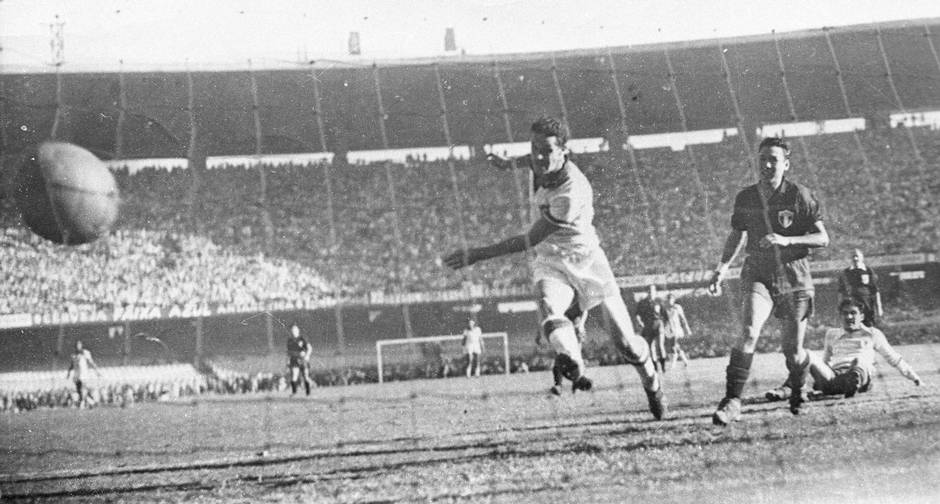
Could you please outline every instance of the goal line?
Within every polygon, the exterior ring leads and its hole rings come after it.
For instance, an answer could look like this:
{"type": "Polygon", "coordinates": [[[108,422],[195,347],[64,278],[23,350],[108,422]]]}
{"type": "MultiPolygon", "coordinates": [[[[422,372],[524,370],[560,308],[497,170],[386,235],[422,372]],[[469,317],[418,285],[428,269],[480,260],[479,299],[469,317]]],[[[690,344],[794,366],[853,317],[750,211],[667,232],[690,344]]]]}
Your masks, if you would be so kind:
{"type": "MultiPolygon", "coordinates": [[[[383,348],[387,346],[396,345],[410,345],[426,343],[434,343],[446,341],[462,340],[463,334],[453,334],[451,335],[443,335],[412,338],[384,339],[376,342],[378,380],[382,384],[384,379],[383,360],[383,348]]],[[[508,334],[505,332],[489,332],[481,334],[483,339],[492,338],[502,339],[504,366],[505,374],[510,374],[510,362],[508,342],[508,334]]]]}

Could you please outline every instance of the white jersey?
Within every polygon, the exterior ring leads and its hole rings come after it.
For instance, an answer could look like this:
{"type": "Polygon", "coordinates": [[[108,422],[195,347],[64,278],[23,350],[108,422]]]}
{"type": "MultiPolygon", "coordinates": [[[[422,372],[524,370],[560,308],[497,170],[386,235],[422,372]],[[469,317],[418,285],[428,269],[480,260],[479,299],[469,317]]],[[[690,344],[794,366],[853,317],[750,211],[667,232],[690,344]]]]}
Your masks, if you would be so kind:
{"type": "Polygon", "coordinates": [[[600,242],[594,224],[593,189],[585,176],[575,164],[566,161],[567,178],[554,188],[539,187],[532,198],[539,211],[539,217],[543,217],[561,228],[550,235],[535,247],[536,254],[540,256],[552,256],[576,260],[580,260],[589,256],[599,247],[600,242]]]}
{"type": "Polygon", "coordinates": [[[824,362],[836,371],[853,366],[855,362],[868,371],[870,375],[874,373],[874,356],[875,352],[879,353],[889,364],[898,369],[901,374],[913,380],[916,376],[908,364],[904,362],[901,356],[888,342],[885,336],[879,329],[863,326],[859,329],[854,331],[847,331],[843,329],[831,329],[827,331],[825,338],[825,345],[824,362]]]}
{"type": "Polygon", "coordinates": [[[481,328],[477,326],[478,327],[468,328],[463,331],[463,344],[466,354],[474,353],[478,354],[482,353],[482,332],[481,328]]]}
{"type": "Polygon", "coordinates": [[[666,305],[663,307],[666,317],[666,336],[679,339],[687,336],[683,322],[685,318],[684,310],[681,305],[677,304],[670,306],[666,305]]]}
{"type": "Polygon", "coordinates": [[[86,349],[81,350],[76,352],[71,355],[71,367],[73,374],[73,379],[76,381],[84,380],[88,375],[89,367],[89,363],[93,360],[90,351],[86,349]]]}

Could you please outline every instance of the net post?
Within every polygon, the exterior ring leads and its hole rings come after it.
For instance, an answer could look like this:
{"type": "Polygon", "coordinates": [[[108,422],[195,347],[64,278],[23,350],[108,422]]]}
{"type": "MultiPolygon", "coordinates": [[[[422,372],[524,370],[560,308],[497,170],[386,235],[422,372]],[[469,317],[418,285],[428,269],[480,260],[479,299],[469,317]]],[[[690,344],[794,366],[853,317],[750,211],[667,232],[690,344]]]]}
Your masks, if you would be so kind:
{"type": "Polygon", "coordinates": [[[376,341],[377,363],[378,383],[383,383],[384,381],[383,365],[382,356],[382,341],[376,341]]]}
{"type": "MultiPolygon", "coordinates": [[[[394,256],[395,261],[394,274],[395,281],[394,286],[395,294],[399,297],[403,290],[402,265],[401,253],[404,248],[401,230],[399,208],[395,183],[395,179],[392,173],[391,162],[387,158],[384,162],[384,168],[393,217],[392,221],[393,233],[396,245],[394,256]]],[[[390,146],[387,133],[386,124],[387,115],[383,100],[378,66],[373,62],[372,69],[373,79],[378,111],[378,122],[383,149],[388,150],[390,146]]],[[[413,336],[410,313],[405,304],[401,302],[401,307],[406,333],[409,338],[413,336]]]]}
{"type": "Polygon", "coordinates": [[[50,139],[54,141],[60,140],[58,136],[65,106],[63,102],[63,87],[62,76],[59,63],[55,67],[56,90],[55,88],[55,107],[54,118],[50,133],[50,139]]]}
{"type": "MultiPolygon", "coordinates": [[[[322,165],[327,203],[327,215],[331,250],[335,250],[339,242],[338,240],[333,195],[331,163],[323,161],[322,165]]],[[[310,61],[310,73],[314,104],[313,112],[317,126],[319,143],[322,152],[329,152],[324,123],[318,77],[315,70],[313,61],[310,61]]],[[[345,344],[345,339],[343,319],[343,298],[337,298],[334,308],[334,319],[337,337],[337,349],[343,357],[344,367],[346,363],[344,350],[345,344]]],[[[330,261],[337,261],[334,256],[330,261]]]]}
{"type": "MultiPolygon", "coordinates": [[[[897,89],[891,65],[884,46],[883,38],[881,28],[875,24],[877,42],[879,50],[885,69],[885,75],[895,103],[899,110],[906,116],[911,115],[906,108],[897,89]]],[[[904,129],[908,137],[916,161],[920,176],[924,176],[927,170],[926,163],[918,146],[911,127],[905,127],[904,129]]]]}
{"type": "MultiPolygon", "coordinates": [[[[518,165],[515,157],[510,156],[510,162],[513,175],[514,184],[517,190],[518,206],[518,212],[521,224],[526,225],[528,220],[527,218],[528,208],[532,200],[532,184],[528,185],[527,192],[523,190],[518,174],[518,165]]],[[[514,143],[511,124],[509,116],[509,108],[504,85],[500,73],[498,63],[495,59],[491,64],[495,83],[496,81],[501,107],[501,113],[505,129],[507,142],[510,144],[514,143]]],[[[531,244],[529,243],[528,236],[524,234],[525,240],[526,256],[530,255],[531,244]]]]}
{"type": "Polygon", "coordinates": [[[567,109],[557,70],[557,65],[555,52],[552,50],[551,57],[551,72],[554,87],[559,104],[561,113],[561,122],[568,131],[569,139],[570,139],[572,135],[568,117],[567,109]]]}
{"type": "Polygon", "coordinates": [[[503,344],[503,348],[505,368],[505,374],[508,376],[510,373],[510,367],[511,367],[509,350],[508,339],[508,334],[505,332],[502,333],[503,344]]]}
{"type": "MultiPolygon", "coordinates": [[[[650,212],[650,201],[640,175],[635,151],[630,140],[626,108],[617,72],[616,65],[613,58],[612,50],[608,47],[606,52],[610,76],[617,100],[619,113],[619,125],[621,135],[617,141],[622,141],[628,157],[629,165],[639,196],[647,231],[653,250],[659,250],[659,246],[650,212]]],[[[617,146],[618,151],[622,146],[617,146]]]]}
{"type": "MultiPolygon", "coordinates": [[[[449,149],[449,153],[447,161],[456,210],[458,215],[457,222],[458,231],[461,248],[466,252],[468,248],[468,244],[463,216],[463,208],[460,197],[459,187],[453,155],[454,144],[449,125],[448,114],[439,63],[435,62],[433,66],[438,93],[440,109],[441,122],[445,139],[449,149]]],[[[466,269],[460,270],[462,276],[467,276],[466,269]]]]}
{"type": "MultiPolygon", "coordinates": [[[[832,41],[828,28],[823,28],[823,34],[827,44],[832,61],[841,95],[845,112],[847,117],[854,115],[850,105],[846,88],[843,72],[832,41]]],[[[870,161],[866,153],[860,137],[857,131],[853,129],[853,136],[858,152],[863,158],[863,163],[867,168],[871,173],[871,166],[870,161]]],[[[868,178],[874,182],[873,177],[866,177],[868,178]]]]}
{"type": "Polygon", "coordinates": [[[189,138],[186,156],[189,174],[192,180],[187,191],[187,203],[190,221],[197,232],[201,232],[205,229],[203,221],[197,217],[197,209],[198,195],[204,170],[206,165],[205,158],[205,152],[196,147],[199,140],[195,108],[195,89],[193,76],[187,59],[185,72],[187,88],[187,114],[189,129],[189,138]]]}
{"type": "Polygon", "coordinates": [[[119,86],[118,107],[118,112],[117,123],[115,131],[115,143],[114,147],[113,158],[117,160],[123,158],[124,131],[124,127],[126,119],[127,104],[126,87],[126,82],[124,68],[124,62],[122,58],[119,62],[118,81],[119,86]]]}
{"type": "MultiPolygon", "coordinates": [[[[795,104],[790,89],[783,58],[783,54],[780,48],[779,38],[775,30],[772,31],[774,46],[777,58],[781,81],[787,102],[791,121],[798,122],[799,118],[795,108],[795,104]]],[[[796,137],[797,142],[800,146],[804,156],[812,178],[814,188],[820,187],[818,175],[818,169],[806,144],[804,136],[801,135],[796,137]]]]}
{"type": "Polygon", "coordinates": [[[274,235],[274,226],[270,216],[266,198],[267,188],[267,179],[264,166],[259,159],[263,152],[263,138],[257,82],[250,58],[248,61],[248,72],[250,83],[250,89],[252,100],[252,110],[255,139],[255,148],[256,164],[259,175],[258,202],[262,221],[264,228],[265,241],[264,248],[270,252],[274,235]]]}
{"type": "MultiPolygon", "coordinates": [[[[328,152],[324,121],[322,115],[321,103],[319,87],[319,80],[313,67],[313,62],[310,62],[310,68],[314,105],[313,113],[317,126],[319,142],[322,152],[328,152]]],[[[331,176],[330,163],[323,163],[324,178],[327,201],[327,214],[329,226],[330,240],[331,246],[337,245],[337,235],[335,221],[332,184],[331,176]]]]}
{"type": "MultiPolygon", "coordinates": [[[[702,210],[704,214],[705,224],[712,242],[712,246],[716,248],[720,247],[720,243],[715,243],[720,240],[717,231],[711,218],[711,211],[705,187],[701,177],[698,160],[693,147],[687,144],[683,149],[686,154],[692,167],[692,173],[695,185],[699,188],[700,194],[703,200],[703,206],[702,210]]],[[[664,50],[664,55],[669,75],[670,86],[680,120],[681,126],[683,132],[689,132],[688,123],[686,115],[684,111],[684,105],[678,92],[676,74],[669,53],[668,46],[664,50]]],[[[737,111],[737,104],[735,99],[735,107],[737,111]]]]}

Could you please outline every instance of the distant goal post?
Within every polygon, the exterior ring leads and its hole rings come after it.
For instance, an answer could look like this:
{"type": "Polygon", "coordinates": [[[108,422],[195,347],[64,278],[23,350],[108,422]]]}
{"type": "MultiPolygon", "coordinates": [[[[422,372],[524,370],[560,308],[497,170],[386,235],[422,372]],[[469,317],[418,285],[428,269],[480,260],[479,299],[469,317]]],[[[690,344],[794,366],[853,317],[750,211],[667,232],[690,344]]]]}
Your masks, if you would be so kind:
{"type": "MultiPolygon", "coordinates": [[[[395,345],[417,345],[425,343],[438,343],[454,341],[459,341],[463,339],[463,334],[458,334],[454,335],[443,335],[412,338],[384,339],[376,342],[378,380],[382,384],[384,380],[383,353],[383,348],[395,345]]],[[[488,339],[497,339],[502,341],[502,355],[504,362],[504,374],[510,374],[510,363],[508,339],[508,334],[505,332],[489,332],[481,334],[484,341],[488,339]]]]}

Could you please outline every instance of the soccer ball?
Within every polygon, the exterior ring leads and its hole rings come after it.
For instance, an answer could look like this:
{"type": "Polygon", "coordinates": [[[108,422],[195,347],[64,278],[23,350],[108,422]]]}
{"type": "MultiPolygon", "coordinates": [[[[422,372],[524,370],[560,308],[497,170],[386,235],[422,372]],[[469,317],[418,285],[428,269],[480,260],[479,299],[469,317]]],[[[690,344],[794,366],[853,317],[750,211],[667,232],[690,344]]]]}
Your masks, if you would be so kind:
{"type": "Polygon", "coordinates": [[[91,242],[108,233],[117,218],[120,201],[119,193],[115,180],[106,166],[95,155],[83,148],[72,144],[60,142],[45,142],[38,147],[20,168],[17,179],[15,196],[25,224],[37,235],[59,244],[76,245],[91,242]]]}

